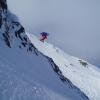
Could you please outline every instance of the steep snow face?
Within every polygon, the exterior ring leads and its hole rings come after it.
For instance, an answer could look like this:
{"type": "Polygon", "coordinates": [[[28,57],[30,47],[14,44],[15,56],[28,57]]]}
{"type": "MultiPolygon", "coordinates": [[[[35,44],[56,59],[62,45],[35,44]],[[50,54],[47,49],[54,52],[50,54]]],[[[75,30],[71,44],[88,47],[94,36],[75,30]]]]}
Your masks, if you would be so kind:
{"type": "Polygon", "coordinates": [[[57,100],[55,99],[60,100],[84,100],[81,96],[73,91],[68,85],[64,85],[55,74],[53,71],[51,66],[47,58],[36,49],[32,49],[32,51],[28,51],[30,50],[26,48],[28,47],[21,46],[21,48],[19,48],[19,44],[21,44],[21,43],[20,39],[15,36],[13,36],[13,39],[11,43],[12,44],[11,48],[7,47],[2,39],[0,37],[0,100],[57,100]]]}
{"type": "Polygon", "coordinates": [[[7,48],[4,44],[0,44],[0,100],[57,100],[64,100],[68,99],[69,100],[74,100],[69,98],[72,96],[67,96],[68,93],[65,92],[69,91],[60,81],[55,75],[52,70],[49,63],[48,63],[47,59],[40,54],[39,53],[38,51],[38,57],[35,53],[33,54],[30,52],[26,52],[26,50],[22,49],[22,50],[16,47],[12,47],[11,49],[7,48]]]}
{"type": "Polygon", "coordinates": [[[63,76],[71,81],[72,83],[73,84],[86,94],[89,98],[89,99],[94,100],[100,100],[100,70],[98,69],[94,66],[85,61],[75,57],[69,55],[63,52],[63,51],[56,47],[46,42],[43,43],[38,40],[34,35],[30,34],[27,33],[27,34],[31,41],[37,49],[45,55],[53,59],[54,63],[58,66],[63,76]]]}
{"type": "Polygon", "coordinates": [[[45,43],[40,42],[34,35],[26,33],[24,28],[19,22],[16,16],[11,13],[7,9],[7,7],[6,0],[1,0],[0,3],[0,55],[0,100],[57,100],[90,100],[88,99],[95,100],[99,100],[100,89],[99,85],[100,81],[100,75],[98,70],[93,66],[82,60],[68,55],[61,51],[60,49],[53,46],[51,44],[45,43]],[[55,75],[54,70],[58,75],[59,76],[55,75]],[[67,84],[63,84],[63,82],[65,83],[67,84]]]}
{"type": "Polygon", "coordinates": [[[66,85],[63,84],[55,74],[52,69],[51,65],[47,58],[36,49],[27,36],[23,27],[19,22],[16,16],[11,13],[7,9],[7,7],[6,2],[3,1],[1,2],[0,0],[0,4],[3,2],[2,7],[0,6],[0,100],[67,100],[75,100],[73,99],[80,100],[84,100],[80,95],[76,93],[66,85]]]}

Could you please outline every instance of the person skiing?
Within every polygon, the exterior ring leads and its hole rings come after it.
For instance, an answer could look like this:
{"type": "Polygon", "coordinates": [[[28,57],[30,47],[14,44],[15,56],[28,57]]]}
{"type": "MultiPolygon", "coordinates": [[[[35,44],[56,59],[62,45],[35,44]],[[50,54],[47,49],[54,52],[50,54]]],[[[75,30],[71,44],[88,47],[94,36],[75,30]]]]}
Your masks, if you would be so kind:
{"type": "Polygon", "coordinates": [[[44,42],[47,38],[49,34],[45,32],[40,33],[41,36],[40,41],[44,42]]]}

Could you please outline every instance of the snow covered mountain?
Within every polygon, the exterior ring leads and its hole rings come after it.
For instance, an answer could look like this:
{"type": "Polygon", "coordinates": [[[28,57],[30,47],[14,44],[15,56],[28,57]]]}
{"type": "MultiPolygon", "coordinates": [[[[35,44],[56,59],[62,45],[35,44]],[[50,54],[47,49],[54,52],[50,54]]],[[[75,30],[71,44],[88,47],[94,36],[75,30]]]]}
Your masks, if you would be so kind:
{"type": "Polygon", "coordinates": [[[17,17],[8,10],[6,0],[0,0],[0,100],[57,100],[100,100],[100,85],[99,87],[100,81],[100,70],[98,69],[94,66],[85,61],[75,57],[68,55],[58,48],[46,42],[42,43],[43,42],[40,42],[38,38],[32,34],[27,33],[24,28],[20,23],[17,17]]]}
{"type": "Polygon", "coordinates": [[[80,91],[84,93],[87,97],[88,98],[91,100],[99,100],[100,98],[100,85],[99,87],[100,81],[100,70],[98,69],[94,66],[83,60],[69,55],[65,53],[60,49],[56,47],[53,46],[53,45],[46,43],[41,43],[34,35],[30,34],[27,33],[28,36],[36,48],[40,51],[45,55],[50,58],[51,58],[50,61],[53,68],[56,73],[58,74],[60,79],[65,83],[69,82],[69,85],[71,85],[71,87],[75,89],[79,92],[80,91]],[[56,64],[55,66],[53,65],[52,64],[52,63],[56,64]]]}

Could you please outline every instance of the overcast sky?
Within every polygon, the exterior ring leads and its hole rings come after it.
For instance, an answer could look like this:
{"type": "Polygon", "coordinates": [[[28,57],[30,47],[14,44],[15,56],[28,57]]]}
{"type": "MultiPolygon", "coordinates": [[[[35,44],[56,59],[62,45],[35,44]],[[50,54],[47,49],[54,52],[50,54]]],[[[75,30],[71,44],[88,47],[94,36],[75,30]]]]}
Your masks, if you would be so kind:
{"type": "Polygon", "coordinates": [[[18,15],[21,22],[26,29],[26,31],[30,32],[38,36],[39,36],[39,33],[43,31],[49,32],[50,36],[48,41],[56,45],[62,49],[66,52],[74,56],[88,60],[90,63],[94,64],[99,67],[100,67],[100,0],[8,0],[8,5],[10,10],[17,15],[18,15]]]}

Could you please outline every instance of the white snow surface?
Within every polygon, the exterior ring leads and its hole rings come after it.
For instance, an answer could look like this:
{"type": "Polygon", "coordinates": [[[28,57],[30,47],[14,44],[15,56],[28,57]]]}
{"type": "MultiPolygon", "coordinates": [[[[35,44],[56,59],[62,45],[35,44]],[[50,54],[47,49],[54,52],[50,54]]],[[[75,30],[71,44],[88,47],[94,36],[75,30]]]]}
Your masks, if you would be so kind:
{"type": "MultiPolygon", "coordinates": [[[[65,77],[69,79],[72,83],[82,91],[88,96],[90,100],[100,100],[100,69],[99,69],[94,66],[83,60],[82,61],[87,63],[88,64],[87,66],[83,66],[80,62],[79,60],[81,60],[81,59],[71,56],[65,53],[60,49],[56,47],[49,43],[45,42],[44,43],[40,41],[39,40],[37,37],[32,34],[27,33],[28,36],[31,41],[37,49],[45,55],[53,59],[53,60],[58,67],[59,65],[59,68],[62,72],[65,77]]],[[[76,99],[75,99],[73,100],[78,100],[76,99]]]]}
{"type": "MultiPolygon", "coordinates": [[[[21,48],[21,50],[18,46],[19,42],[17,38],[13,37],[12,43],[12,47],[10,48],[7,47],[4,42],[2,37],[0,37],[0,100],[84,100],[82,97],[62,82],[57,75],[56,75],[47,59],[41,53],[37,56],[35,53],[27,52],[26,48],[21,48]]],[[[39,41],[35,38],[33,38],[37,40],[35,42],[39,41]]],[[[41,43],[40,44],[42,47],[41,43]]]]}
{"type": "MultiPolygon", "coordinates": [[[[43,56],[40,52],[37,53],[39,53],[38,57],[35,53],[36,52],[27,52],[27,48],[21,47],[23,48],[19,48],[19,45],[20,47],[22,41],[14,35],[16,30],[17,31],[19,30],[21,26],[20,25],[16,27],[16,25],[12,25],[12,20],[16,21],[17,20],[14,15],[10,14],[10,11],[9,14],[7,18],[7,22],[6,22],[11,29],[9,29],[9,33],[11,33],[11,37],[9,40],[11,44],[11,48],[8,47],[5,43],[5,41],[3,37],[2,36],[3,34],[1,33],[5,33],[6,29],[4,22],[3,21],[2,26],[0,29],[0,100],[74,100],[74,98],[77,100],[83,100],[80,96],[72,91],[69,87],[64,85],[55,74],[47,58],[43,56]],[[14,28],[13,30],[10,26],[11,24],[14,28]]],[[[5,16],[3,17],[6,17],[6,15],[4,12],[5,16]]],[[[26,35],[25,33],[22,35],[26,35]]]]}
{"type": "MultiPolygon", "coordinates": [[[[24,36],[29,38],[31,43],[37,48],[36,51],[28,51],[27,47],[22,46],[22,41],[20,37],[17,37],[15,33],[23,26],[19,25],[17,26],[11,22],[14,21],[18,21],[17,17],[16,17],[9,12],[7,16],[6,13],[1,11],[3,15],[2,16],[3,20],[5,18],[8,20],[4,20],[0,29],[0,100],[88,100],[82,96],[86,96],[91,100],[100,100],[100,95],[99,97],[100,91],[100,70],[94,66],[85,61],[75,57],[69,55],[65,53],[60,49],[46,42],[41,42],[37,37],[32,34],[26,33],[22,33],[21,36],[22,37],[24,36]],[[70,87],[68,83],[64,84],[64,82],[60,79],[59,75],[55,73],[50,61],[49,61],[47,57],[51,58],[53,61],[59,68],[62,73],[62,75],[67,78],[66,79],[70,80],[69,84],[73,84],[74,88],[70,87]],[[10,34],[9,42],[11,43],[11,47],[10,49],[7,45],[7,38],[5,41],[4,34],[7,31],[6,35],[9,37],[10,34]],[[7,29],[8,27],[5,26],[9,26],[9,32],[7,29]],[[78,90],[77,92],[75,89],[76,87],[78,90]],[[86,95],[81,95],[84,94],[86,95]]],[[[29,42],[30,41],[26,42],[29,43],[29,42]]]]}
{"type": "Polygon", "coordinates": [[[53,71],[52,67],[48,61],[48,59],[41,54],[42,53],[46,56],[52,58],[54,62],[59,68],[62,72],[64,76],[68,79],[78,88],[86,95],[88,96],[90,100],[100,100],[100,95],[99,97],[100,91],[100,70],[98,69],[94,66],[88,63],[89,64],[85,67],[81,65],[79,61],[80,59],[69,55],[63,52],[63,51],[47,42],[42,43],[44,42],[39,41],[39,38],[38,38],[32,34],[26,33],[29,38],[35,47],[41,52],[38,56],[34,53],[29,52],[24,48],[19,49],[18,45],[20,41],[19,42],[17,38],[13,37],[12,43],[12,47],[8,48],[5,44],[3,40],[4,39],[0,37],[0,100],[86,100],[83,98],[75,91],[66,84],[63,83],[59,78],[57,74],[53,71]]]}
{"type": "Polygon", "coordinates": [[[66,94],[67,88],[65,89],[63,93],[61,93],[65,87],[62,83],[56,76],[52,70],[51,67],[47,61],[47,59],[40,55],[38,58],[36,55],[29,52],[28,53],[24,50],[20,50],[19,48],[14,47],[11,49],[10,49],[4,45],[6,44],[0,44],[0,100],[71,100],[70,97],[72,96],[67,97],[66,94]],[[59,84],[56,84],[57,83],[59,84]],[[63,87],[60,87],[61,86],[63,87]]]}

